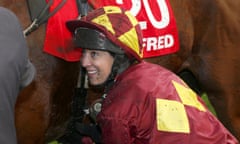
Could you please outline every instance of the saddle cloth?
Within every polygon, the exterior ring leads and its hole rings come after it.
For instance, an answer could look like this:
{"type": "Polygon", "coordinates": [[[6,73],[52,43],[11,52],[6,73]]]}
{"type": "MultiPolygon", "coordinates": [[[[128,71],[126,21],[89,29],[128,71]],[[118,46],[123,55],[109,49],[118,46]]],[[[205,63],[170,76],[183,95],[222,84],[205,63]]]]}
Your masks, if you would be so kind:
{"type": "MultiPolygon", "coordinates": [[[[138,1],[134,2],[127,0],[123,1],[109,0],[88,0],[88,3],[95,8],[101,7],[105,5],[115,5],[123,7],[129,10],[139,20],[143,33],[144,39],[143,37],[144,46],[143,44],[144,49],[143,58],[146,58],[159,56],[173,53],[179,50],[179,42],[177,28],[174,15],[170,5],[169,1],[154,1],[150,3],[147,1],[138,1]]],[[[47,53],[65,60],[68,61],[79,61],[82,52],[78,49],[74,49],[71,45],[71,35],[68,31],[65,26],[65,22],[69,20],[76,19],[78,15],[78,13],[76,1],[72,0],[69,0],[57,13],[48,20],[45,40],[44,47],[44,51],[47,53]]],[[[50,7],[50,11],[54,9],[61,0],[54,0],[54,4],[50,7]]]]}

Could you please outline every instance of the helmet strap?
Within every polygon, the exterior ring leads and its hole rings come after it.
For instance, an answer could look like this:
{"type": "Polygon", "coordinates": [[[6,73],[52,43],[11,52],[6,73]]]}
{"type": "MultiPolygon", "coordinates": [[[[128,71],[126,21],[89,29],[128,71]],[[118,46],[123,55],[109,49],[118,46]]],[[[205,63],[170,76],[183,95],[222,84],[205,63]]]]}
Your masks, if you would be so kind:
{"type": "Polygon", "coordinates": [[[132,64],[135,62],[135,59],[129,59],[129,57],[125,54],[115,54],[111,53],[111,54],[114,58],[114,62],[113,62],[111,74],[109,76],[106,82],[105,83],[105,92],[107,93],[114,83],[117,75],[121,74],[124,71],[132,64]]]}

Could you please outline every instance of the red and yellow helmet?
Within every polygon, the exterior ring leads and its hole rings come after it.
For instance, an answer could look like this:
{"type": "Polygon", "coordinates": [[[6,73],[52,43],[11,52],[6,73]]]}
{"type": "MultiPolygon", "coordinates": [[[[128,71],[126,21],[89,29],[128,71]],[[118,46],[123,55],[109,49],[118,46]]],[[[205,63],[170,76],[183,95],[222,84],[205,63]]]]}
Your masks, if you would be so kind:
{"type": "Polygon", "coordinates": [[[128,56],[133,57],[140,61],[141,61],[143,54],[142,40],[143,38],[141,29],[136,18],[127,11],[119,7],[115,6],[106,6],[101,8],[93,10],[94,11],[88,13],[88,15],[84,17],[79,20],[68,21],[66,24],[68,29],[75,35],[76,46],[81,48],[96,49],[109,51],[115,53],[120,53],[124,51],[128,56]]]}

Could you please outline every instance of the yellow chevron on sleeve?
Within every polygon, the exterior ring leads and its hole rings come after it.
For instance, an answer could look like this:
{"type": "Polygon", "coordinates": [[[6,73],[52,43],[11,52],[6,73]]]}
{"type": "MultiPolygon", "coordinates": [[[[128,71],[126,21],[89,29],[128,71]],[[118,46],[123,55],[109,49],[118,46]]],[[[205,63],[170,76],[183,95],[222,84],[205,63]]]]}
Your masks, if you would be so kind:
{"type": "Polygon", "coordinates": [[[183,133],[190,133],[190,131],[188,119],[187,114],[186,112],[183,104],[177,101],[161,99],[156,99],[156,107],[157,125],[157,129],[160,131],[174,132],[183,133]]]}
{"type": "Polygon", "coordinates": [[[204,112],[206,111],[205,107],[201,104],[197,98],[197,94],[189,88],[175,81],[172,81],[173,84],[176,89],[177,92],[179,96],[180,97],[183,104],[186,105],[194,107],[201,111],[205,111],[204,112]]]}

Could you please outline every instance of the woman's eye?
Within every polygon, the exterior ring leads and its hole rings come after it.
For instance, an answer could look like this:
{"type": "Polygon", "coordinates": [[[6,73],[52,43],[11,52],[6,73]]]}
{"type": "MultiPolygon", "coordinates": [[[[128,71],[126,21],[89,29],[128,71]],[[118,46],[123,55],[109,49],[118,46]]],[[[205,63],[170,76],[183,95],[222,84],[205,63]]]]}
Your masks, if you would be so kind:
{"type": "Polygon", "coordinates": [[[93,57],[93,58],[99,55],[99,53],[95,51],[91,52],[91,57],[93,57]]]}

